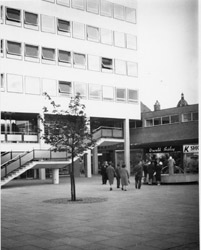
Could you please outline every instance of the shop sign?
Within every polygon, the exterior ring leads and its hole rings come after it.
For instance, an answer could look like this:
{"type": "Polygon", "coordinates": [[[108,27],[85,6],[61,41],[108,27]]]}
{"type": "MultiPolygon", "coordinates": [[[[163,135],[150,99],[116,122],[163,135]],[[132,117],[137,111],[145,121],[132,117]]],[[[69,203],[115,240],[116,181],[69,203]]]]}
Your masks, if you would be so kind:
{"type": "Polygon", "coordinates": [[[160,153],[164,152],[162,153],[174,152],[182,150],[179,148],[181,147],[166,146],[164,147],[156,147],[148,148],[146,151],[149,153],[160,153]]]}
{"type": "Polygon", "coordinates": [[[183,153],[198,153],[199,151],[199,145],[183,145],[183,153]]]}

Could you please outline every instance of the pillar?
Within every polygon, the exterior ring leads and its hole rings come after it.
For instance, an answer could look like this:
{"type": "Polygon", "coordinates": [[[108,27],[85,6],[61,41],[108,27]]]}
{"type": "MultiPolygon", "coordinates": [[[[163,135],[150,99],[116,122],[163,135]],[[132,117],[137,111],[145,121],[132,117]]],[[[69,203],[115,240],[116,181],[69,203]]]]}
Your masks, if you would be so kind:
{"type": "Polygon", "coordinates": [[[90,177],[88,178],[92,177],[91,170],[91,150],[87,150],[87,170],[86,177],[90,177]]]}
{"type": "Polygon", "coordinates": [[[40,170],[39,168],[39,179],[41,180],[45,180],[46,178],[46,172],[45,168],[41,168],[40,170]]]}
{"type": "Polygon", "coordinates": [[[124,121],[124,161],[127,169],[130,175],[130,134],[129,123],[129,119],[126,118],[124,121]]]}
{"type": "Polygon", "coordinates": [[[98,146],[94,147],[93,152],[93,174],[98,174],[98,147],[96,147],[98,146]]]}
{"type": "Polygon", "coordinates": [[[33,169],[34,173],[34,179],[38,178],[37,177],[37,169],[33,169]]]}
{"type": "Polygon", "coordinates": [[[52,174],[52,183],[55,184],[59,184],[59,169],[53,169],[52,174]]]}

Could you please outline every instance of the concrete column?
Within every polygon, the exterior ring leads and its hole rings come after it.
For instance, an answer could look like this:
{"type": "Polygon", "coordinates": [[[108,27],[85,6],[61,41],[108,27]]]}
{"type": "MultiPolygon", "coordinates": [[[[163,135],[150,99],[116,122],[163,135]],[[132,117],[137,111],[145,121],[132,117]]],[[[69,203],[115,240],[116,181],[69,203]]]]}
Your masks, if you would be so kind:
{"type": "Polygon", "coordinates": [[[93,174],[98,174],[98,147],[96,147],[98,146],[94,147],[93,152],[93,174]]]}
{"type": "Polygon", "coordinates": [[[32,170],[34,171],[34,179],[38,178],[37,177],[37,169],[32,170]]]}
{"type": "Polygon", "coordinates": [[[59,169],[53,169],[52,174],[52,183],[55,184],[59,184],[59,169]]]}
{"type": "Polygon", "coordinates": [[[85,177],[90,177],[88,178],[92,177],[91,170],[91,150],[87,150],[87,174],[86,172],[87,176],[85,177]]]}
{"type": "Polygon", "coordinates": [[[45,168],[41,168],[40,170],[39,168],[39,179],[41,180],[45,180],[46,178],[46,172],[45,168]]]}
{"type": "Polygon", "coordinates": [[[129,119],[126,118],[124,121],[124,159],[126,166],[127,169],[130,175],[130,136],[129,123],[129,119]]]}

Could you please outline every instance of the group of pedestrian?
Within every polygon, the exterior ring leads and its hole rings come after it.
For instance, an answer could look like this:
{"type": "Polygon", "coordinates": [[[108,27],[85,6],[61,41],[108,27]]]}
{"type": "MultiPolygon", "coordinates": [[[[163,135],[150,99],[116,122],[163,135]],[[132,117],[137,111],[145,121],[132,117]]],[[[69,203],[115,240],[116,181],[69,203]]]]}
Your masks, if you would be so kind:
{"type": "Polygon", "coordinates": [[[151,185],[153,184],[154,176],[157,184],[158,185],[160,185],[161,181],[161,172],[163,165],[162,161],[159,159],[152,159],[151,161],[147,159],[143,165],[144,177],[144,183],[147,183],[147,181],[149,185],[151,185]]]}

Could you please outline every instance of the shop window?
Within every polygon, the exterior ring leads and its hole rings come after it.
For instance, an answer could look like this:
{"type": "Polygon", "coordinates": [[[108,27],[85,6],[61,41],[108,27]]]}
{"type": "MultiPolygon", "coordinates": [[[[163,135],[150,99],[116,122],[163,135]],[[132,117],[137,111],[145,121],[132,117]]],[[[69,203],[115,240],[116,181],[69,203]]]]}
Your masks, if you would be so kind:
{"type": "Polygon", "coordinates": [[[72,0],[72,4],[71,2],[73,8],[81,10],[85,10],[85,0],[72,0]]]}
{"type": "Polygon", "coordinates": [[[71,53],[70,51],[58,50],[58,59],[59,65],[71,66],[71,53]]]}
{"type": "Polygon", "coordinates": [[[86,5],[87,8],[87,11],[97,14],[99,13],[99,0],[86,0],[87,7],[86,5]]]}
{"type": "Polygon", "coordinates": [[[100,71],[100,57],[92,55],[88,55],[88,69],[91,70],[96,71],[100,71]]]}
{"type": "Polygon", "coordinates": [[[80,68],[85,69],[86,65],[86,58],[85,54],[74,53],[73,56],[73,63],[75,68],[80,68]]]}
{"type": "Polygon", "coordinates": [[[164,125],[165,124],[169,124],[170,122],[170,117],[168,116],[164,117],[162,117],[162,124],[164,125]]]}
{"type": "Polygon", "coordinates": [[[120,47],[125,47],[125,37],[124,33],[120,32],[116,32],[115,30],[114,35],[114,42],[115,46],[120,47]]]}
{"type": "Polygon", "coordinates": [[[72,84],[71,82],[63,81],[59,81],[58,88],[59,86],[59,93],[67,95],[70,95],[68,96],[72,95],[72,84]]]}
{"type": "Polygon", "coordinates": [[[7,42],[7,57],[13,57],[11,58],[21,59],[22,57],[22,44],[18,42],[8,41],[7,42]]]}
{"type": "Polygon", "coordinates": [[[126,62],[124,61],[115,59],[115,73],[123,75],[126,75],[126,62]]]}
{"type": "Polygon", "coordinates": [[[22,93],[23,91],[23,77],[19,75],[7,74],[7,91],[9,92],[22,93]]]}
{"type": "Polygon", "coordinates": [[[110,2],[105,0],[101,0],[101,6],[100,11],[101,15],[109,17],[112,17],[113,8],[113,4],[110,2]]]}
{"type": "Polygon", "coordinates": [[[87,26],[87,40],[97,42],[99,42],[99,28],[91,26],[87,26]]]}
{"type": "Polygon", "coordinates": [[[7,6],[6,11],[6,24],[10,24],[14,25],[21,26],[21,10],[12,8],[8,8],[7,6]]]}
{"type": "Polygon", "coordinates": [[[136,76],[138,76],[138,64],[133,62],[127,62],[127,72],[128,76],[138,77],[136,76]]]}
{"type": "Polygon", "coordinates": [[[91,84],[89,84],[89,97],[90,99],[101,100],[102,92],[101,85],[91,84]]]}
{"type": "Polygon", "coordinates": [[[102,71],[105,72],[112,72],[113,70],[113,60],[109,58],[102,58],[102,71]]]}
{"type": "Polygon", "coordinates": [[[111,30],[105,29],[101,29],[101,43],[111,45],[113,44],[113,32],[111,30]]]}
{"type": "Polygon", "coordinates": [[[63,20],[61,19],[57,19],[57,25],[58,33],[59,35],[63,35],[70,36],[71,34],[71,26],[70,21],[63,20]]]}
{"type": "Polygon", "coordinates": [[[154,123],[154,126],[161,125],[161,118],[155,118],[153,119],[154,123]]]}
{"type": "Polygon", "coordinates": [[[42,56],[43,62],[49,62],[47,61],[51,62],[55,62],[55,49],[51,48],[48,48],[42,47],[42,56]]]}
{"type": "Polygon", "coordinates": [[[153,119],[146,119],[145,122],[145,126],[147,127],[149,127],[153,126],[153,119]]]}
{"type": "Polygon", "coordinates": [[[126,100],[126,89],[118,88],[116,88],[116,101],[125,102],[126,100]]]}
{"type": "Polygon", "coordinates": [[[179,121],[179,115],[174,115],[170,116],[171,123],[178,123],[179,121]]]}
{"type": "Polygon", "coordinates": [[[137,37],[135,36],[130,34],[126,34],[126,47],[129,49],[137,50],[137,37]]]}
{"type": "Polygon", "coordinates": [[[187,122],[191,121],[191,113],[184,113],[186,114],[182,114],[182,122],[187,122]]]}
{"type": "Polygon", "coordinates": [[[85,25],[81,23],[75,22],[73,22],[73,36],[74,38],[85,39],[85,25]]]}
{"type": "Polygon", "coordinates": [[[56,80],[52,79],[43,79],[42,82],[42,90],[43,94],[45,91],[48,95],[52,96],[56,96],[57,90],[57,85],[56,80]]]}
{"type": "Polygon", "coordinates": [[[192,120],[194,121],[198,121],[198,112],[194,112],[193,114],[192,112],[192,120]]]}
{"type": "Polygon", "coordinates": [[[1,91],[4,91],[5,89],[5,78],[3,73],[1,73],[0,76],[0,83],[1,91]]]}
{"type": "Polygon", "coordinates": [[[116,4],[114,4],[114,18],[118,19],[123,20],[125,19],[125,15],[124,6],[116,4]]]}
{"type": "Polygon", "coordinates": [[[36,77],[25,76],[25,90],[26,94],[29,94],[40,95],[40,78],[36,77]]]}
{"type": "Polygon", "coordinates": [[[136,90],[128,89],[128,102],[138,102],[138,91],[136,90]]]}
{"type": "Polygon", "coordinates": [[[70,0],[57,0],[57,4],[65,6],[70,7],[70,0]]]}
{"type": "Polygon", "coordinates": [[[4,12],[3,14],[4,10],[4,8],[1,4],[0,9],[0,23],[1,25],[4,21],[3,18],[4,16],[4,12]]]}
{"type": "Polygon", "coordinates": [[[125,8],[125,19],[127,22],[136,23],[136,10],[132,8],[126,7],[125,8]]]}
{"type": "Polygon", "coordinates": [[[25,28],[29,28],[38,30],[39,28],[38,24],[39,24],[38,18],[38,14],[33,13],[25,11],[24,12],[24,26],[25,28]]]}
{"type": "Polygon", "coordinates": [[[25,49],[24,54],[25,52],[25,58],[26,60],[30,58],[33,60],[31,61],[39,61],[39,46],[27,44],[25,44],[25,49]]]}
{"type": "Polygon", "coordinates": [[[102,88],[103,100],[107,100],[111,101],[114,100],[114,88],[110,86],[103,86],[102,88]]]}
{"type": "Polygon", "coordinates": [[[0,41],[0,56],[3,57],[4,55],[4,41],[2,38],[0,41]]]}
{"type": "Polygon", "coordinates": [[[55,18],[51,16],[43,15],[41,15],[41,31],[49,33],[55,33],[55,18]]]}
{"type": "Polygon", "coordinates": [[[87,96],[87,85],[86,83],[76,82],[74,84],[74,93],[77,94],[81,94],[79,95],[83,98],[86,98],[87,96]]]}

